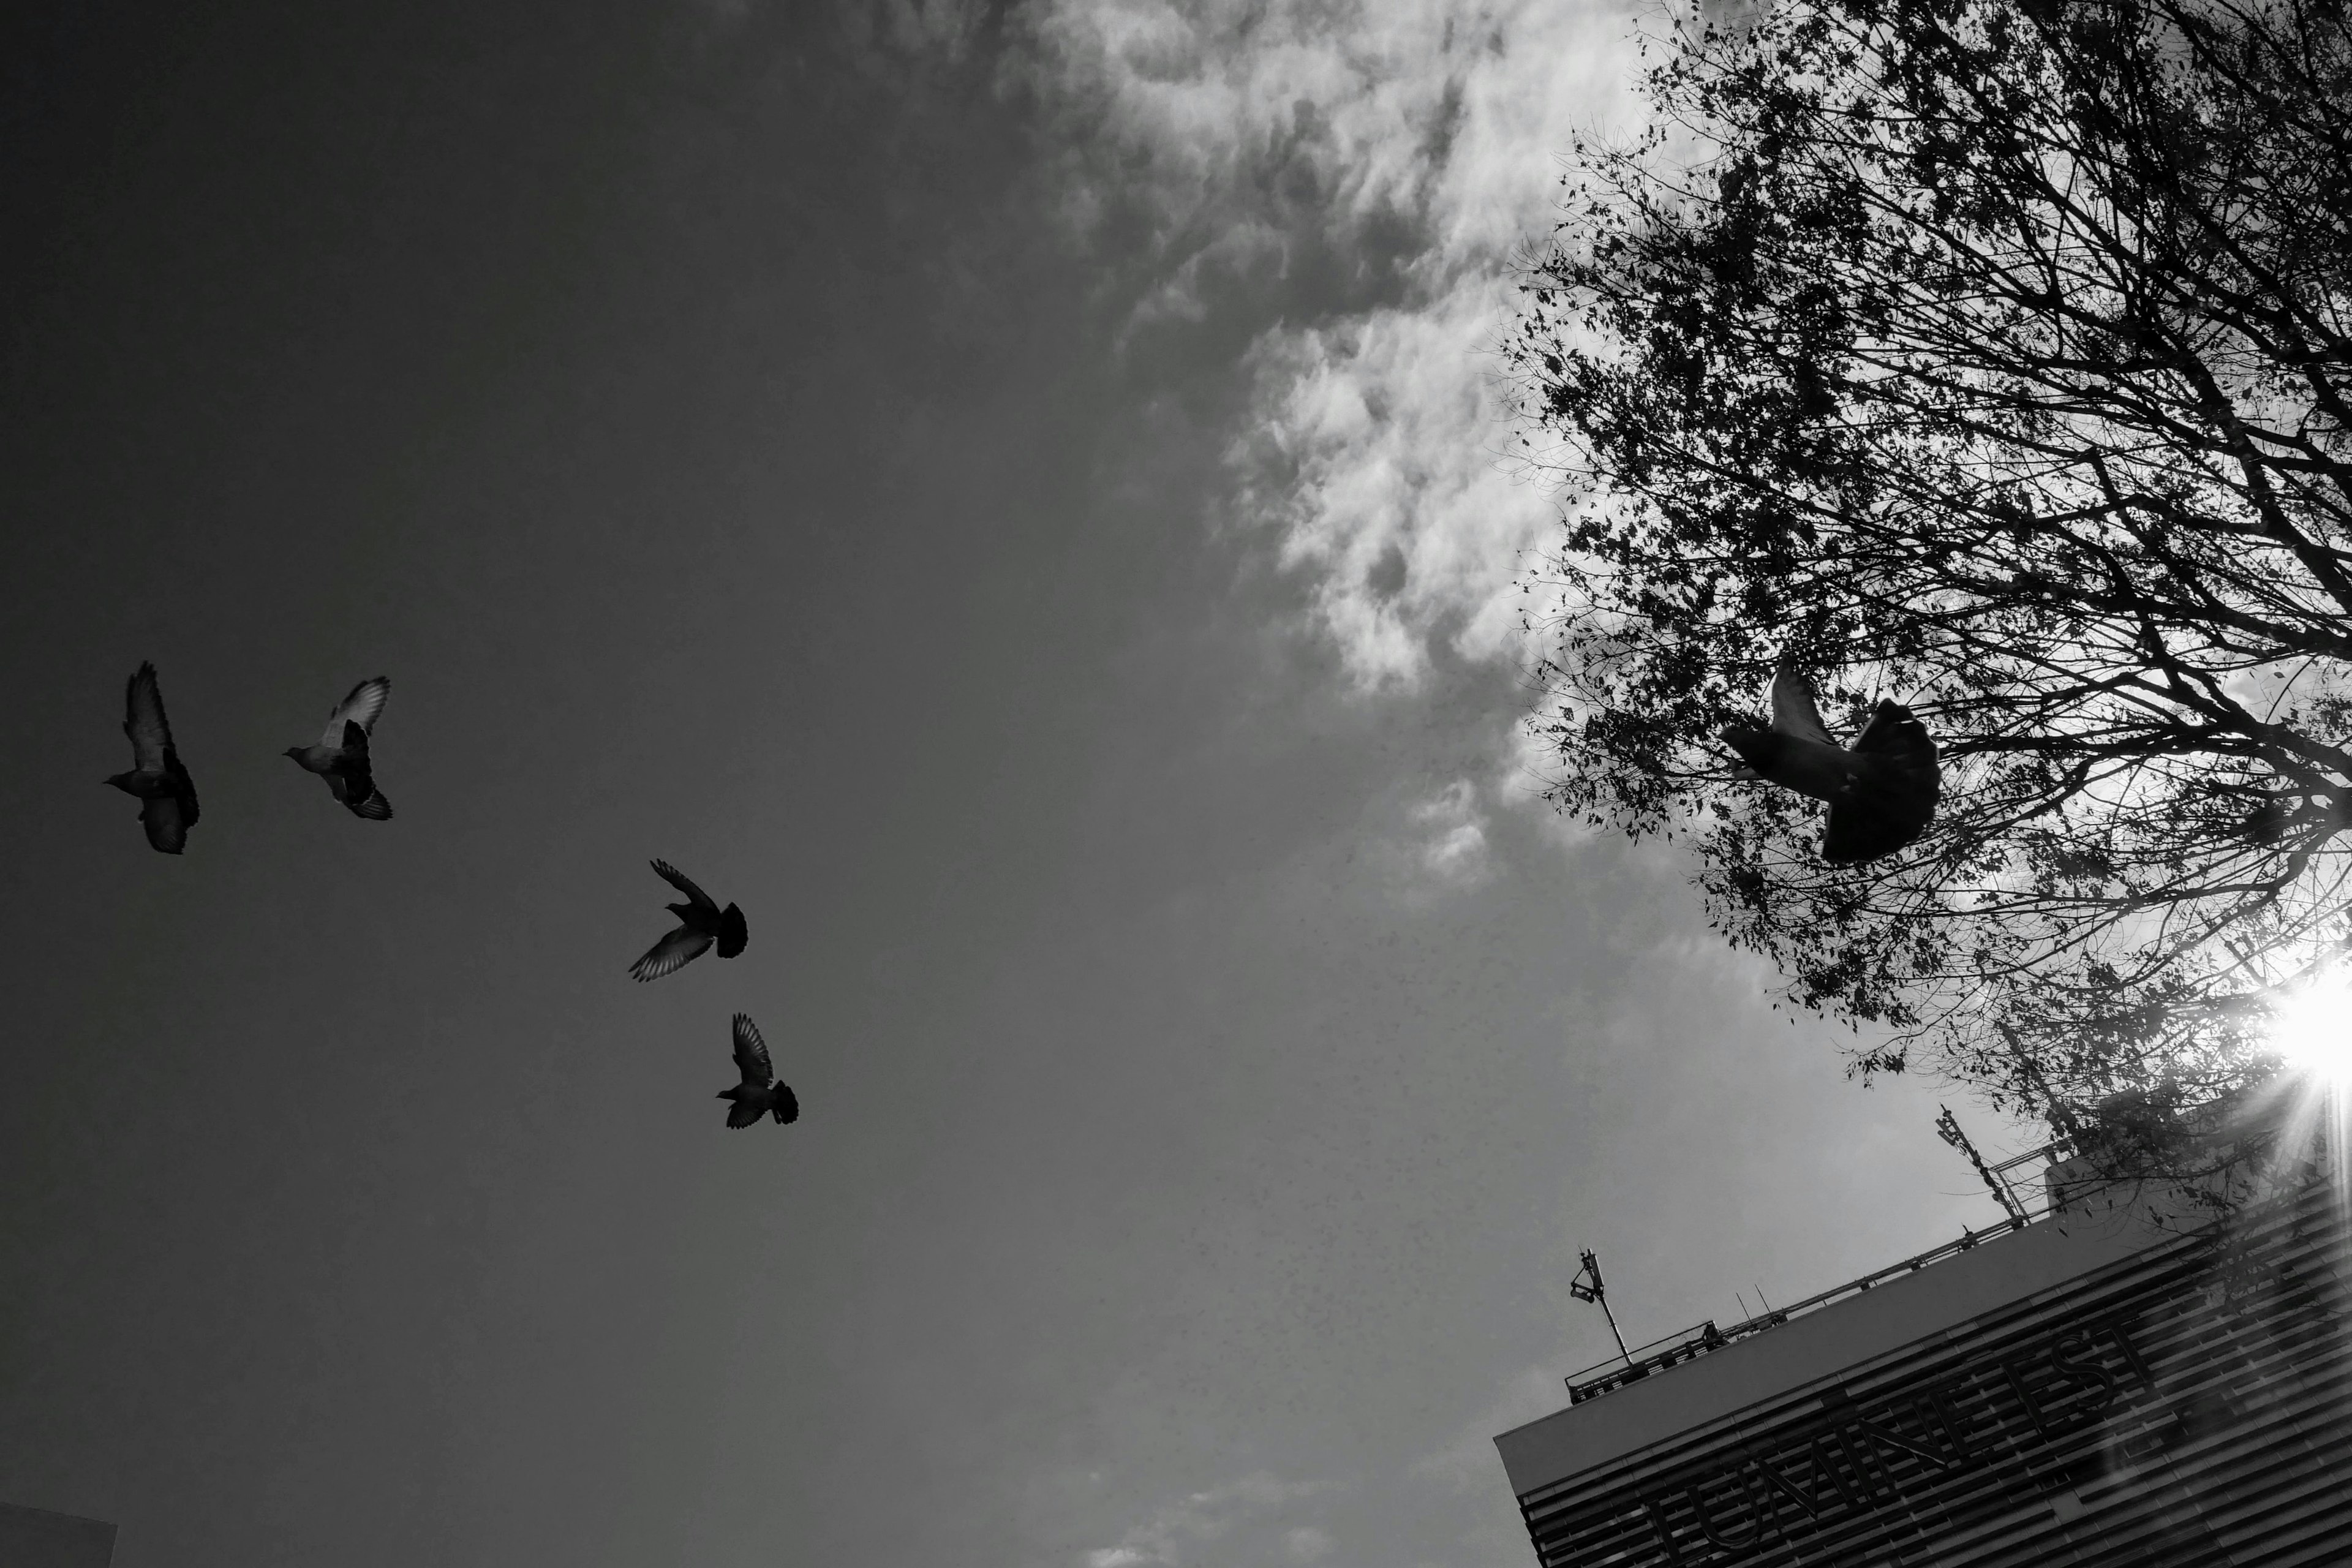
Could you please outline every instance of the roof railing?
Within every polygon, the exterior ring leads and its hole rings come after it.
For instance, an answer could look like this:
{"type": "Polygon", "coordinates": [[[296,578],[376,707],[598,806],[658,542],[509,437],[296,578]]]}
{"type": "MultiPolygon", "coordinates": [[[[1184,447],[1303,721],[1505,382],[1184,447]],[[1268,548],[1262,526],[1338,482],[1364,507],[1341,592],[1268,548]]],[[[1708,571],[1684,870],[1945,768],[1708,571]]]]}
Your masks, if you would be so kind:
{"type": "MultiPolygon", "coordinates": [[[[1973,1247],[1986,1240],[2027,1227],[2028,1219],[2008,1219],[1980,1230],[1969,1230],[1955,1240],[1783,1308],[1771,1310],[1723,1329],[1711,1320],[1640,1347],[1625,1355],[1588,1368],[1566,1379],[1572,1406],[1788,1321],[1794,1317],[1853,1296],[1973,1247]]],[[[2053,1143],[1991,1166],[2005,1186],[2010,1184],[2009,1172],[2037,1160],[2054,1161],[2065,1152],[2064,1145],[2053,1143]]],[[[2049,1212],[2046,1194],[2042,1213],[2049,1212]]]]}

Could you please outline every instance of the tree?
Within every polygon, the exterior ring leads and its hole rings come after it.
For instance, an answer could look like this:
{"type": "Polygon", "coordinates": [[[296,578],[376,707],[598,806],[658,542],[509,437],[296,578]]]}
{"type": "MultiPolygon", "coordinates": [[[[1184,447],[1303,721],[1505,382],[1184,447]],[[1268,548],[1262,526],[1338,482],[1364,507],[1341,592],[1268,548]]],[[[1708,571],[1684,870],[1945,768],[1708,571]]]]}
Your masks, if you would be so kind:
{"type": "Polygon", "coordinates": [[[2075,1131],[2104,1105],[2115,1133],[2232,1099],[2277,1070],[2263,1027],[2276,1004],[2345,949],[2352,779],[2352,44],[2342,5],[2293,0],[1787,0],[1741,36],[1683,30],[1644,79],[1654,121],[1633,144],[1577,148],[1565,223],[1534,268],[1508,350],[1530,417],[1573,479],[1563,548],[1537,587],[1557,594],[1544,731],[1558,752],[1557,805],[1634,835],[1687,836],[1717,929],[1779,963],[1796,1002],[1893,1032],[1855,1059],[1864,1073],[1928,1064],[2075,1131]],[[1943,798],[1928,835],[1895,857],[1845,868],[1818,859],[1809,802],[1736,779],[1717,733],[1754,718],[1767,679],[1784,663],[1811,674],[1850,735],[1872,697],[1908,703],[1941,744],[1943,798]]]}

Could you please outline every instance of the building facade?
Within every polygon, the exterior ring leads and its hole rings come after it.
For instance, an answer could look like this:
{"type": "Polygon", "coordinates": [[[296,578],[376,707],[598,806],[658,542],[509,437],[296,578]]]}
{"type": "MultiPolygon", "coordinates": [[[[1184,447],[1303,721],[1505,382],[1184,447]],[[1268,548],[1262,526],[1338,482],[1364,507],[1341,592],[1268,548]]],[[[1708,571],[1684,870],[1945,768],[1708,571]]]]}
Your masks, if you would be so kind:
{"type": "Polygon", "coordinates": [[[1963,1241],[1811,1301],[1720,1332],[1710,1323],[1571,1387],[1570,1407],[1496,1439],[1543,1568],[1822,1568],[2278,1567],[2352,1563],[2352,1414],[2343,1206],[2330,1182],[2316,1176],[2221,1224],[2192,1229],[2112,1194],[2079,1195],[2030,1223],[1963,1241]]]}
{"type": "Polygon", "coordinates": [[[0,1503],[0,1568],[110,1568],[117,1529],[110,1523],[26,1507],[0,1503]]]}

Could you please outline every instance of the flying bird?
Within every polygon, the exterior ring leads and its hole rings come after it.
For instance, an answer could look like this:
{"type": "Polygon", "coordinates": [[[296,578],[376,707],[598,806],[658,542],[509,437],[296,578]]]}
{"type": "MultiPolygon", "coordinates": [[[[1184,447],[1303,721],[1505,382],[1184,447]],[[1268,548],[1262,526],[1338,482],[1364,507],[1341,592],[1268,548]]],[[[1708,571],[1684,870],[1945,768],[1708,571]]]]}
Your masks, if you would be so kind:
{"type": "Polygon", "coordinates": [[[370,820],[388,820],[394,815],[390,803],[377,787],[373,775],[370,743],[373,730],[388,699],[390,681],[382,676],[361,681],[333,710],[318,744],[288,748],[284,753],[304,769],[324,777],[333,796],[356,816],[370,820]]]}
{"type": "Polygon", "coordinates": [[[798,1120],[799,1101],[789,1086],[775,1080],[769,1052],[755,1024],[747,1015],[737,1013],[732,1021],[733,1055],[741,1075],[741,1083],[719,1092],[717,1097],[733,1101],[726,1121],[730,1130],[756,1124],[763,1115],[772,1114],[778,1124],[787,1124],[798,1120]]]}
{"type": "Polygon", "coordinates": [[[124,730],[132,745],[134,767],[104,781],[142,800],[141,820],[151,847],[161,853],[183,854],[188,830],[199,818],[198,800],[191,777],[177,756],[152,663],[144,661],[127,684],[124,730]]]}
{"type": "Polygon", "coordinates": [[[1782,668],[1772,682],[1770,727],[1730,726],[1720,736],[1746,764],[1741,775],[1776,784],[1827,803],[1829,808],[1821,853],[1829,865],[1853,865],[1893,853],[1916,839],[1932,818],[1941,787],[1936,744],[1906,707],[1883,699],[1851,747],[1839,747],[1822,725],[1809,680],[1796,670],[1782,668]]]}
{"type": "Polygon", "coordinates": [[[688,901],[666,906],[682,922],[633,964],[629,974],[641,983],[666,976],[698,956],[716,941],[720,958],[732,958],[742,952],[747,942],[747,927],[740,909],[731,903],[722,910],[698,885],[667,862],[657,859],[650,863],[656,873],[687,896],[688,901]]]}

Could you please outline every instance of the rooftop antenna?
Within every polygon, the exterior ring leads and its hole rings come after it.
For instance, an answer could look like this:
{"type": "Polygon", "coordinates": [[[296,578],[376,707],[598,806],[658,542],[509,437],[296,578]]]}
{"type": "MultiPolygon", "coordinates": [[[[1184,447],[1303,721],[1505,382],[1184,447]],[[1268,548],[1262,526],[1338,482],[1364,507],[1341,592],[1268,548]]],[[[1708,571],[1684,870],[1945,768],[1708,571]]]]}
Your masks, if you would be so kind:
{"type": "Polygon", "coordinates": [[[1938,1135],[1943,1141],[1965,1153],[1986,1185],[2009,1216],[2014,1227],[2022,1228],[2029,1223],[2029,1217],[2015,1197],[1988,1165],[1948,1107],[1939,1106],[1939,1114],[1936,1125],[1938,1135]]]}
{"type": "Polygon", "coordinates": [[[1601,1306],[1621,1355],[1631,1366],[1632,1361],[1605,1298],[1605,1289],[1594,1252],[1586,1248],[1580,1254],[1581,1270],[1569,1287],[1571,1296],[1580,1300],[1598,1303],[1601,1306]]]}

